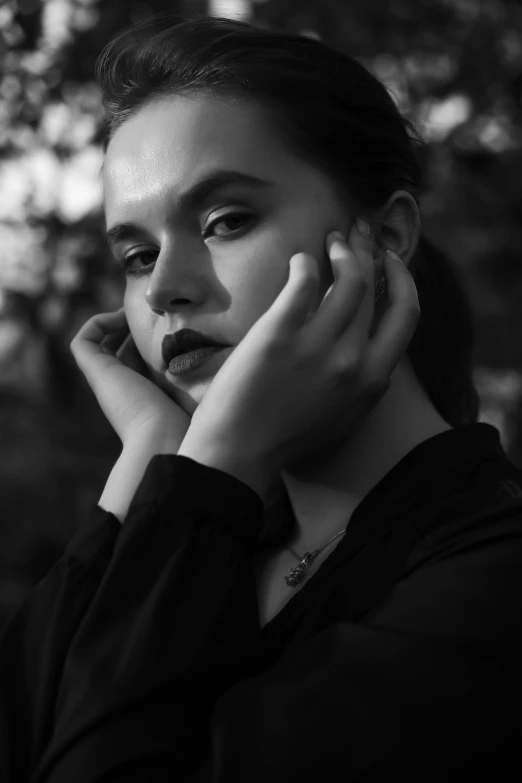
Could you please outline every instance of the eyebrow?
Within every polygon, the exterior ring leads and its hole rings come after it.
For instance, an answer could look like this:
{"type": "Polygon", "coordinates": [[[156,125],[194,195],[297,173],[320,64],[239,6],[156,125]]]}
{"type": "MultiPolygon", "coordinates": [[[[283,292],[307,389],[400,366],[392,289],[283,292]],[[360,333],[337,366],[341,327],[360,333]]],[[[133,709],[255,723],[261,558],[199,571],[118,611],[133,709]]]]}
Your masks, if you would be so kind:
{"type": "MultiPolygon", "coordinates": [[[[194,210],[216,191],[230,184],[236,184],[245,185],[256,188],[265,188],[276,184],[245,173],[228,170],[217,170],[201,180],[179,196],[178,201],[180,208],[187,211],[194,210]]],[[[135,224],[128,222],[114,224],[106,233],[106,239],[110,247],[119,242],[134,238],[144,231],[135,224]]]]}

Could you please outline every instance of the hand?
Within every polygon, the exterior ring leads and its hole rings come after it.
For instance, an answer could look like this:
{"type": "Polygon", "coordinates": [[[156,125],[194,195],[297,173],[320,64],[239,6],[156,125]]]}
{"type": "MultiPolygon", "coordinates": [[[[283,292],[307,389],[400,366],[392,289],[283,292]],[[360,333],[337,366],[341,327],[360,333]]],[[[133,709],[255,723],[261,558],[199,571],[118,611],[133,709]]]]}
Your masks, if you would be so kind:
{"type": "Polygon", "coordinates": [[[136,348],[126,320],[124,307],[117,311],[94,315],[80,329],[70,344],[71,352],[93,391],[104,413],[124,445],[132,439],[153,431],[168,432],[170,441],[181,444],[190,424],[190,417],[156,385],[145,377],[147,368],[136,348]]]}
{"type": "Polygon", "coordinates": [[[371,239],[362,236],[353,224],[347,243],[335,239],[329,251],[335,279],[315,313],[310,312],[317,299],[318,273],[317,261],[310,254],[299,253],[291,257],[288,282],[270,308],[256,322],[220,368],[192,418],[190,427],[179,453],[232,473],[261,493],[281,470],[322,450],[339,445],[348,439],[389,387],[391,374],[410,343],[418,322],[420,311],[414,280],[406,267],[386,254],[385,264],[389,304],[373,336],[369,338],[374,312],[373,259],[371,239]],[[255,481],[248,482],[248,470],[255,472],[255,481]]]}

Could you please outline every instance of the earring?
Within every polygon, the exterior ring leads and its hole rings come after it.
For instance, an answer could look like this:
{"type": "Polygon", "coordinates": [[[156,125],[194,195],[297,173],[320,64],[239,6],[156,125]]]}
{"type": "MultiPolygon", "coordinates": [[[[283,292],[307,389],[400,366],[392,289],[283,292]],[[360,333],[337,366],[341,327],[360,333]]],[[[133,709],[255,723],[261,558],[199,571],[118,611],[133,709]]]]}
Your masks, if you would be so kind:
{"type": "Polygon", "coordinates": [[[375,284],[375,303],[382,297],[386,290],[386,277],[382,276],[375,284]]]}

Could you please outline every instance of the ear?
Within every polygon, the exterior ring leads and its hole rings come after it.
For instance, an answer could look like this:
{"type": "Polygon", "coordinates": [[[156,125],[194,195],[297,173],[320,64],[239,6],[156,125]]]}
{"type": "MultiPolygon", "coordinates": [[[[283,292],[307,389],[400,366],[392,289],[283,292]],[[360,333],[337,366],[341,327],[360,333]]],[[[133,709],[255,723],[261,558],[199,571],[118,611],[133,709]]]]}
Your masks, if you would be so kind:
{"type": "Polygon", "coordinates": [[[374,247],[377,257],[383,256],[387,249],[394,250],[400,257],[404,264],[408,265],[416,249],[421,233],[421,220],[418,206],[413,196],[405,190],[398,190],[393,193],[386,204],[374,217],[371,222],[374,239],[374,247]]]}

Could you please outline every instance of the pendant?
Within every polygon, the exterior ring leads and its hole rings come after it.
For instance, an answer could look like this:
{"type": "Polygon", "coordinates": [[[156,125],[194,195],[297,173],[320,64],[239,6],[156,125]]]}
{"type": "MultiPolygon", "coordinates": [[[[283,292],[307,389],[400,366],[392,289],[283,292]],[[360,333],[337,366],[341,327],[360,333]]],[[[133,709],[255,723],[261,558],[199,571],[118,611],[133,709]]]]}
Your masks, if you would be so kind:
{"type": "Polygon", "coordinates": [[[309,568],[315,558],[320,550],[316,550],[312,553],[306,552],[298,566],[294,568],[292,568],[289,575],[284,577],[288,586],[294,587],[301,583],[306,576],[305,570],[309,568]]]}
{"type": "Polygon", "coordinates": [[[381,297],[382,297],[386,290],[386,284],[387,282],[385,277],[383,275],[375,284],[375,302],[379,301],[381,297]]]}

